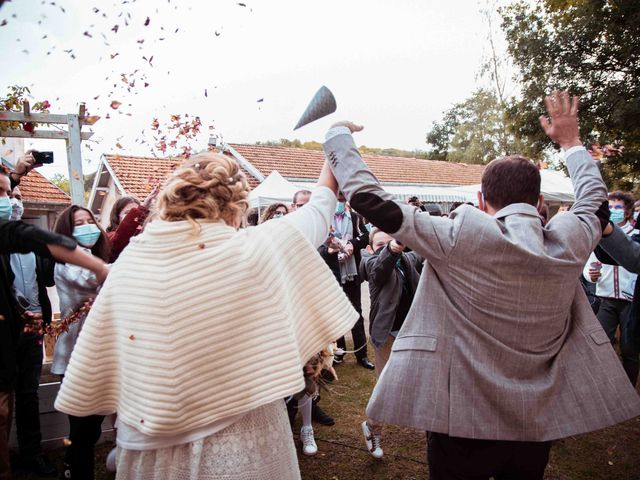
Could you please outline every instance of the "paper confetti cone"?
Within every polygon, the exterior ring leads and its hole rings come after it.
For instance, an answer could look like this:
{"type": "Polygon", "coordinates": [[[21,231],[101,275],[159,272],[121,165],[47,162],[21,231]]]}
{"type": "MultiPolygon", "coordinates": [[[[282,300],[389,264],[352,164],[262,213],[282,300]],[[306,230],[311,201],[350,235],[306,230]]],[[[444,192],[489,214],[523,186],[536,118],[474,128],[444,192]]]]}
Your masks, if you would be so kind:
{"type": "Polygon", "coordinates": [[[326,86],[322,86],[316,93],[298,122],[294,128],[296,130],[301,127],[336,111],[337,106],[336,101],[331,91],[326,86]]]}

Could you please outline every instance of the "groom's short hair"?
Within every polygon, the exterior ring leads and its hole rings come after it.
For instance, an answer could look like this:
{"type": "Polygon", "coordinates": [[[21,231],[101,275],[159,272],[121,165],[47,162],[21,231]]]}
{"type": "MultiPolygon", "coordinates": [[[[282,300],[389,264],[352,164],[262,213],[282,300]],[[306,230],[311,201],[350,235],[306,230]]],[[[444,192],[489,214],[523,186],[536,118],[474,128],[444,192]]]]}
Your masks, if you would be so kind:
{"type": "Polygon", "coordinates": [[[489,163],[482,175],[481,188],[484,198],[494,209],[498,210],[514,203],[525,203],[536,206],[539,198],[541,185],[541,178],[539,169],[531,160],[519,155],[500,157],[489,163]]]}

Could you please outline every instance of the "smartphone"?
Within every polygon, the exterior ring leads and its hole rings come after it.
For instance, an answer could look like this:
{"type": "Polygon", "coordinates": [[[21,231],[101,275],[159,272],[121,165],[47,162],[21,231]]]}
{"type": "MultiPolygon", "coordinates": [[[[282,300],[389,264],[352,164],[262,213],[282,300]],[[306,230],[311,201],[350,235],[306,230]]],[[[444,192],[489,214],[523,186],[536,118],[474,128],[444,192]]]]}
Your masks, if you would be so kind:
{"type": "Polygon", "coordinates": [[[54,153],[50,151],[48,152],[35,152],[35,150],[32,154],[35,160],[36,165],[37,164],[52,164],[54,160],[53,154],[54,153]]]}

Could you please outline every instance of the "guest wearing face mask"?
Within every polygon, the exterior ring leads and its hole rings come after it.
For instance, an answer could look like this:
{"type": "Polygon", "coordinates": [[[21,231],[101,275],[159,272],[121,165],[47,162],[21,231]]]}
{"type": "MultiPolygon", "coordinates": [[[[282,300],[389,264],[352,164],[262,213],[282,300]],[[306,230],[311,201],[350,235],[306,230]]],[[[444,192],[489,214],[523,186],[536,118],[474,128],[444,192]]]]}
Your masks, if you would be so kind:
{"type": "MultiPolygon", "coordinates": [[[[42,334],[21,332],[18,341],[16,352],[17,376],[15,391],[15,416],[21,468],[45,476],[55,475],[57,470],[43,453],[41,445],[41,435],[38,391],[43,359],[42,334]]],[[[28,253],[13,253],[10,257],[10,264],[14,279],[13,284],[16,300],[21,309],[42,316],[43,324],[50,324],[52,317],[52,309],[46,288],[54,285],[53,273],[54,262],[49,258],[30,252],[28,253]]],[[[11,221],[18,221],[22,219],[24,208],[19,187],[15,187],[12,192],[12,208],[11,221]]]]}
{"type": "MultiPolygon", "coordinates": [[[[637,378],[638,366],[638,353],[628,341],[629,337],[625,330],[628,325],[629,311],[632,305],[633,297],[637,275],[617,265],[600,264],[596,256],[592,253],[584,269],[583,274],[586,279],[596,284],[596,295],[600,302],[597,317],[610,340],[614,343],[617,330],[620,329],[620,347],[623,366],[630,378],[637,378]]],[[[634,198],[629,194],[619,191],[609,193],[610,222],[618,226],[628,237],[639,232],[632,226],[634,198]]]]}
{"type": "MultiPolygon", "coordinates": [[[[360,315],[359,319],[351,330],[354,344],[354,349],[358,364],[367,369],[374,370],[374,365],[367,356],[367,341],[362,314],[361,299],[361,280],[358,273],[361,257],[361,250],[369,244],[369,233],[361,216],[347,208],[347,204],[343,195],[339,193],[337,206],[333,217],[332,228],[332,235],[324,245],[320,246],[318,251],[334,274],[353,306],[360,315]]],[[[346,350],[346,339],[342,337],[336,341],[339,349],[346,350]]],[[[337,364],[341,363],[344,355],[340,356],[336,355],[334,361],[337,364]]]]}
{"type": "MultiPolygon", "coordinates": [[[[69,415],[70,432],[69,437],[70,443],[65,453],[64,468],[64,478],[90,480],[94,479],[94,450],[101,433],[101,425],[104,417],[97,415],[78,417],[69,415]]],[[[106,261],[110,259],[110,243],[107,235],[97,223],[92,213],[83,207],[73,205],[63,211],[58,218],[54,228],[55,232],[75,239],[87,252],[106,261]]],[[[60,303],[61,317],[65,318],[77,311],[84,303],[96,297],[99,283],[92,271],[67,264],[56,264],[54,277],[60,303]]],[[[70,325],[68,331],[61,334],[56,342],[51,372],[59,375],[64,376],[71,355],[84,321],[82,320],[70,325]]]]}
{"type": "Polygon", "coordinates": [[[149,214],[152,205],[159,192],[160,186],[158,183],[152,190],[142,204],[135,198],[126,196],[118,199],[111,210],[110,219],[110,223],[106,230],[109,239],[111,243],[111,255],[110,262],[114,262],[129,243],[130,239],[142,232],[144,223],[149,214]]]}
{"type": "Polygon", "coordinates": [[[633,210],[633,223],[635,228],[637,228],[638,218],[638,217],[640,213],[640,200],[639,200],[634,203],[633,210]]]}

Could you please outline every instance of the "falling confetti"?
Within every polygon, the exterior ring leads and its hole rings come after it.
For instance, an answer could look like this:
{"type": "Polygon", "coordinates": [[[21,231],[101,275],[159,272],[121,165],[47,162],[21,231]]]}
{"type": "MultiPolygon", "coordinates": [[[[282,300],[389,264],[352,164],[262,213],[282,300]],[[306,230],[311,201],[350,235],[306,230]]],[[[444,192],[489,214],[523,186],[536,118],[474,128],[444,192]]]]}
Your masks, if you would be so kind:
{"type": "Polygon", "coordinates": [[[110,105],[112,109],[116,110],[117,109],[121,106],[122,103],[118,101],[114,100],[113,100],[110,105]]]}
{"type": "Polygon", "coordinates": [[[148,26],[150,23],[150,19],[151,18],[147,17],[144,23],[144,26],[148,26]]]}

